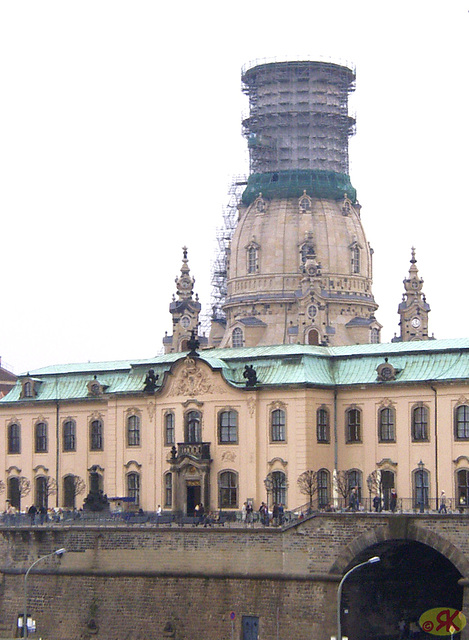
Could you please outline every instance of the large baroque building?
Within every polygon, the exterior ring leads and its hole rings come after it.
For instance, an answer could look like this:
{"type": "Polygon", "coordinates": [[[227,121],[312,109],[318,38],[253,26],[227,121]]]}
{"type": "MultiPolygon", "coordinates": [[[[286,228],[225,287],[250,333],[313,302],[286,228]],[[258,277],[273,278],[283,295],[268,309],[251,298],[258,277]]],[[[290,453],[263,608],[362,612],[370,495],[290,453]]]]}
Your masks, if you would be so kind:
{"type": "Polygon", "coordinates": [[[469,498],[469,375],[469,340],[429,340],[428,306],[412,249],[409,273],[399,307],[400,333],[391,344],[381,344],[376,302],[372,292],[372,252],[365,236],[358,202],[348,174],[348,140],[355,123],[348,113],[347,99],[356,79],[352,68],[320,61],[258,64],[243,71],[243,83],[250,102],[250,114],[243,124],[250,151],[251,172],[238,208],[238,220],[225,247],[219,285],[223,295],[213,315],[209,339],[198,335],[201,305],[195,293],[186,247],[171,307],[172,333],[163,339],[165,354],[148,360],[51,366],[20,376],[13,390],[0,401],[0,423],[5,433],[0,445],[5,496],[19,507],[32,503],[79,508],[90,486],[91,473],[107,497],[128,498],[135,507],[191,513],[200,501],[207,509],[239,510],[245,500],[279,502],[294,510],[313,499],[315,506],[330,508],[341,505],[355,486],[362,504],[378,492],[388,508],[392,489],[396,490],[403,507],[434,508],[443,489],[452,505],[464,506],[469,498]],[[306,496],[300,476],[313,471],[314,492],[306,496]]]}

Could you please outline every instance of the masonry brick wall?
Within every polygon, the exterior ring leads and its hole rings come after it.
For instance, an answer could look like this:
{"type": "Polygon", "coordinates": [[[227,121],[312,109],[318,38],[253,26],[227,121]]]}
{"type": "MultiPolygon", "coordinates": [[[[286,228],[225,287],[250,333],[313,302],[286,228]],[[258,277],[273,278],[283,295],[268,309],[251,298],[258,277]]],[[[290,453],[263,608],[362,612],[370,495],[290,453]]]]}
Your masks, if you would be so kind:
{"type": "Polygon", "coordinates": [[[284,531],[269,529],[185,529],[117,526],[102,528],[88,526],[0,529],[0,550],[2,561],[0,600],[0,635],[13,638],[17,616],[23,607],[24,572],[36,559],[64,546],[69,552],[60,560],[55,557],[45,560],[28,578],[28,608],[37,622],[37,636],[55,640],[98,638],[105,640],[158,640],[164,638],[218,640],[231,638],[230,612],[234,612],[234,638],[241,638],[242,615],[258,615],[261,640],[279,637],[300,640],[325,640],[335,633],[337,583],[348,565],[365,549],[372,556],[373,546],[394,539],[418,540],[447,556],[465,577],[469,575],[469,546],[466,538],[467,516],[415,516],[371,514],[326,514],[306,520],[284,531]]]}

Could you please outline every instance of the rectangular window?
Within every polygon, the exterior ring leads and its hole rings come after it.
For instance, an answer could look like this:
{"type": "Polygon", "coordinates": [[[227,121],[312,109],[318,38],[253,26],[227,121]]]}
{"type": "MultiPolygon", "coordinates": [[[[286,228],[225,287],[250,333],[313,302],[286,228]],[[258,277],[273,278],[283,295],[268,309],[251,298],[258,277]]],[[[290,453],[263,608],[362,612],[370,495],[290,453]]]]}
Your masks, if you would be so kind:
{"type": "Polygon", "coordinates": [[[170,507],[172,506],[172,474],[168,472],[165,476],[165,506],[170,507]]]}
{"type": "Polygon", "coordinates": [[[360,411],[357,409],[350,409],[346,412],[347,424],[347,442],[351,443],[356,442],[360,442],[361,440],[360,426],[361,418],[360,411]]]}
{"type": "Polygon", "coordinates": [[[165,414],[165,445],[170,446],[175,444],[175,419],[174,414],[172,412],[165,414]]]}
{"type": "Polygon", "coordinates": [[[325,443],[329,442],[329,434],[328,413],[326,409],[320,408],[317,412],[317,441],[320,442],[325,443]]]}
{"type": "Polygon", "coordinates": [[[91,423],[90,432],[90,450],[103,450],[103,423],[99,420],[95,420],[91,423]]]}
{"type": "Polygon", "coordinates": [[[275,409],[271,414],[271,436],[272,442],[284,442],[286,439],[286,432],[285,427],[286,423],[285,418],[285,411],[279,409],[275,409]]]}

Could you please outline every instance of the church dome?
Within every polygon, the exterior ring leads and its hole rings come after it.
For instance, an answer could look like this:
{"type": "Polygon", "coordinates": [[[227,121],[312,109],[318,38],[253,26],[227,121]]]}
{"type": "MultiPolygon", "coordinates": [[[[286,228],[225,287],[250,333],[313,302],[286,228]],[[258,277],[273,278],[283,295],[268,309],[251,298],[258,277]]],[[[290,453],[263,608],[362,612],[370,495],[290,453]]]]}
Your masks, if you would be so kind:
{"type": "Polygon", "coordinates": [[[230,331],[237,327],[244,332],[244,344],[278,344],[290,342],[328,344],[352,344],[358,342],[371,342],[370,331],[379,326],[373,318],[377,307],[372,294],[372,264],[371,253],[360,219],[360,208],[345,196],[340,200],[310,197],[305,191],[301,197],[266,199],[261,193],[249,206],[241,205],[239,221],[233,236],[229,253],[227,296],[224,308],[227,324],[223,345],[230,345],[230,331]]]}

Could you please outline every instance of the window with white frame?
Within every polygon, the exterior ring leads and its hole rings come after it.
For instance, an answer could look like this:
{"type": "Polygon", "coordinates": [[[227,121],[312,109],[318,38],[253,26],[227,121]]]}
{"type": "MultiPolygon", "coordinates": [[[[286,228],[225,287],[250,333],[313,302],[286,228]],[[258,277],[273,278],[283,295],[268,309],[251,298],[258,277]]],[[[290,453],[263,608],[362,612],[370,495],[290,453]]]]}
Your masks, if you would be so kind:
{"type": "Polygon", "coordinates": [[[284,442],[286,439],[286,415],[284,409],[276,409],[271,412],[271,442],[284,442]]]}
{"type": "Polygon", "coordinates": [[[244,342],[244,338],[242,329],[238,327],[235,327],[232,333],[232,346],[233,348],[242,347],[244,342]]]}

